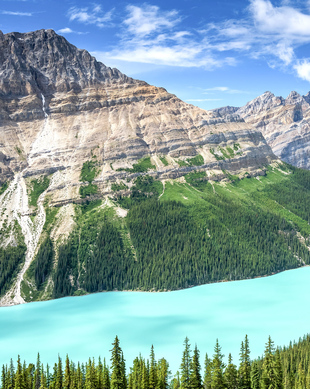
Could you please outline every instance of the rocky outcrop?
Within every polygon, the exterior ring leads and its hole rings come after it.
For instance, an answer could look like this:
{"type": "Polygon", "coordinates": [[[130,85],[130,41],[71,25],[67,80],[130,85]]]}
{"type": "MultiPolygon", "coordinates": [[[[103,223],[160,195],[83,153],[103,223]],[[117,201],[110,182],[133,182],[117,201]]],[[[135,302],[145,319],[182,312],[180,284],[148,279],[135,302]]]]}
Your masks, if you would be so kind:
{"type": "Polygon", "coordinates": [[[286,99],[276,96],[270,92],[266,92],[262,95],[243,106],[234,113],[245,120],[245,122],[262,133],[275,154],[284,161],[301,168],[310,169],[310,93],[304,96],[292,91],[286,99]]]}

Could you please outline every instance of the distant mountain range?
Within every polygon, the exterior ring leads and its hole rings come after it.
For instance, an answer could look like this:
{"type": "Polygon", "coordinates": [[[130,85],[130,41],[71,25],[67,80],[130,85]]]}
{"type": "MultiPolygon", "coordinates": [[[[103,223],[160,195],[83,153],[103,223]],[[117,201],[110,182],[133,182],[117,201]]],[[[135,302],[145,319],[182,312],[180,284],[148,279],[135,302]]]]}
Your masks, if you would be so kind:
{"type": "Polygon", "coordinates": [[[86,51],[77,48],[50,29],[25,33],[0,34],[0,259],[0,305],[8,305],[75,294],[117,289],[169,290],[208,282],[259,276],[309,263],[308,236],[308,175],[284,164],[279,157],[293,165],[308,168],[308,135],[309,96],[300,96],[293,91],[287,99],[278,98],[268,92],[241,108],[227,107],[206,111],[185,103],[165,90],[131,78],[98,62],[86,51]],[[295,207],[294,199],[299,199],[299,207],[295,207]],[[279,190],[283,192],[283,198],[278,197],[279,190]]]}
{"type": "Polygon", "coordinates": [[[233,114],[245,120],[251,127],[261,131],[263,135],[277,157],[286,162],[295,166],[306,169],[310,169],[310,91],[307,95],[302,96],[293,90],[287,98],[277,97],[269,91],[254,99],[241,108],[228,106],[213,110],[222,117],[233,114]]]}

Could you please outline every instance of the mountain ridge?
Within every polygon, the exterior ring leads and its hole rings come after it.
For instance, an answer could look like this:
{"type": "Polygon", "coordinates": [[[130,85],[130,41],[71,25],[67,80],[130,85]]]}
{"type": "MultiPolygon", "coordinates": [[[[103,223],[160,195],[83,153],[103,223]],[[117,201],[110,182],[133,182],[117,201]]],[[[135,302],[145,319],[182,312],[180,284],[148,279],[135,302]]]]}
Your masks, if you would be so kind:
{"type": "Polygon", "coordinates": [[[212,110],[225,117],[227,109],[234,111],[234,115],[238,116],[251,126],[260,130],[268,143],[277,157],[286,162],[301,168],[310,169],[310,91],[305,95],[301,95],[295,91],[290,92],[287,98],[276,96],[272,93],[268,91],[249,102],[244,107],[224,107],[212,110]]]}
{"type": "Polygon", "coordinates": [[[0,275],[0,305],[9,305],[32,301],[113,289],[168,290],[210,282],[263,275],[308,263],[308,228],[304,203],[308,201],[308,189],[302,186],[303,174],[284,164],[275,156],[259,129],[248,123],[232,109],[228,109],[224,118],[219,112],[206,111],[184,102],[165,90],[131,78],[98,62],[88,53],[75,47],[51,30],[41,30],[30,33],[12,33],[1,36],[0,74],[4,75],[0,84],[0,216],[0,235],[2,239],[0,266],[9,270],[0,275]],[[285,192],[287,181],[294,190],[279,200],[277,192],[285,192]],[[298,198],[300,209],[295,209],[291,198],[298,198]],[[273,257],[265,242],[269,242],[278,259],[273,257]]]}

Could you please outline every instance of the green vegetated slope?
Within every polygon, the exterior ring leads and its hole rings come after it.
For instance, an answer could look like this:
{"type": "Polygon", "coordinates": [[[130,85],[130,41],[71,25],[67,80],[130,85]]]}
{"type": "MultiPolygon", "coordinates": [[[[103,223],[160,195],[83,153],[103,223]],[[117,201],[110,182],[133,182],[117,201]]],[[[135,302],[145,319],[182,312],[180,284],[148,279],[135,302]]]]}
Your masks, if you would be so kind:
{"type": "Polygon", "coordinates": [[[52,273],[54,282],[53,297],[115,289],[122,290],[138,289],[143,290],[168,290],[224,280],[235,280],[266,275],[310,263],[309,240],[310,173],[284,165],[276,169],[270,168],[264,177],[239,179],[228,175],[231,181],[226,183],[209,183],[204,171],[189,174],[185,176],[186,183],[169,181],[164,184],[147,175],[138,177],[131,188],[132,194],[128,197],[122,197],[116,190],[113,202],[115,207],[102,206],[100,199],[77,207],[77,227],[66,243],[60,245],[57,265],[52,269],[39,265],[39,256],[32,265],[48,270],[42,279],[52,273]],[[125,218],[119,218],[114,210],[117,205],[130,210],[125,218]]]}

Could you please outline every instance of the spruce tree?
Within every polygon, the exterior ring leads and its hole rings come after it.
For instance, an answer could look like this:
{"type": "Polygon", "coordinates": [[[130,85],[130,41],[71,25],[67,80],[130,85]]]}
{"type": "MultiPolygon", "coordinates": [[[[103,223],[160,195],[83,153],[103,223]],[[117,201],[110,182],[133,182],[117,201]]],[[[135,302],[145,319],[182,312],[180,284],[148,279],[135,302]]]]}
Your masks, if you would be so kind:
{"type": "Polygon", "coordinates": [[[119,340],[117,336],[116,335],[114,342],[112,343],[113,347],[111,351],[112,352],[111,361],[111,371],[112,369],[111,377],[111,381],[110,383],[111,389],[126,389],[125,382],[126,377],[124,375],[124,363],[122,355],[122,351],[119,344],[119,340]]]}
{"type": "Polygon", "coordinates": [[[153,344],[151,347],[150,357],[150,361],[149,380],[149,389],[156,389],[157,383],[157,373],[155,356],[153,344]]]}
{"type": "Polygon", "coordinates": [[[275,389],[276,387],[275,381],[274,366],[274,344],[270,337],[270,335],[266,344],[262,369],[261,384],[261,388],[264,389],[275,389]]]}
{"type": "Polygon", "coordinates": [[[5,365],[2,365],[1,383],[1,388],[3,389],[7,389],[6,386],[6,372],[5,365]]]}
{"type": "Polygon", "coordinates": [[[278,389],[283,389],[283,373],[279,350],[277,349],[274,356],[274,368],[275,384],[275,388],[278,389]]]}
{"type": "Polygon", "coordinates": [[[77,389],[83,389],[83,374],[81,368],[80,363],[78,362],[76,374],[77,380],[77,389]]]}
{"type": "Polygon", "coordinates": [[[174,377],[171,381],[170,386],[171,389],[179,389],[181,384],[180,381],[180,376],[179,371],[177,371],[174,377]]]}
{"type": "Polygon", "coordinates": [[[260,389],[260,371],[259,366],[257,361],[254,361],[251,366],[251,388],[254,389],[260,389]]]}
{"type": "Polygon", "coordinates": [[[163,358],[159,360],[157,366],[157,375],[158,379],[157,386],[158,389],[168,389],[168,382],[170,373],[169,368],[169,364],[165,358],[163,358]]]}
{"type": "Polygon", "coordinates": [[[63,374],[62,365],[62,361],[60,357],[58,357],[58,361],[56,373],[55,385],[55,389],[63,389],[63,374]]]}
{"type": "Polygon", "coordinates": [[[223,373],[224,366],[223,359],[223,355],[221,352],[221,348],[217,338],[216,343],[214,350],[214,353],[212,363],[211,384],[211,388],[214,389],[224,389],[225,387],[225,383],[223,373]]]}
{"type": "Polygon", "coordinates": [[[71,385],[71,377],[70,366],[70,362],[68,356],[68,355],[66,356],[65,369],[64,376],[63,389],[70,389],[71,385]]]}
{"type": "Polygon", "coordinates": [[[191,385],[190,381],[191,373],[191,364],[192,364],[191,360],[189,339],[186,336],[184,343],[184,349],[182,359],[180,370],[181,370],[181,389],[190,389],[191,385]]]}
{"type": "Polygon", "coordinates": [[[204,374],[203,385],[204,389],[211,389],[212,373],[212,362],[207,353],[206,353],[205,357],[204,368],[204,374]]]}
{"type": "Polygon", "coordinates": [[[110,389],[110,375],[108,366],[106,365],[106,361],[104,358],[103,371],[103,389],[110,389]]]}
{"type": "Polygon", "coordinates": [[[37,357],[37,359],[35,373],[35,389],[39,389],[41,384],[41,368],[40,355],[38,352],[37,357]]]}
{"type": "Polygon", "coordinates": [[[202,388],[201,367],[199,359],[199,351],[197,347],[197,345],[195,345],[193,356],[191,362],[190,383],[191,389],[202,389],[202,388]]]}
{"type": "Polygon", "coordinates": [[[238,373],[239,389],[251,389],[251,373],[250,354],[248,337],[246,334],[244,342],[241,343],[240,358],[240,363],[238,373]]]}
{"type": "Polygon", "coordinates": [[[41,370],[40,385],[40,389],[47,389],[47,380],[45,375],[44,372],[43,363],[41,366],[41,370]]]}
{"type": "Polygon", "coordinates": [[[24,389],[24,385],[23,376],[22,366],[20,361],[20,357],[18,354],[17,367],[15,377],[15,382],[14,389],[24,389]]]}
{"type": "Polygon", "coordinates": [[[229,354],[228,359],[228,364],[225,370],[224,375],[225,382],[227,389],[237,389],[238,387],[238,374],[237,370],[236,365],[233,364],[231,354],[229,354]]]}

